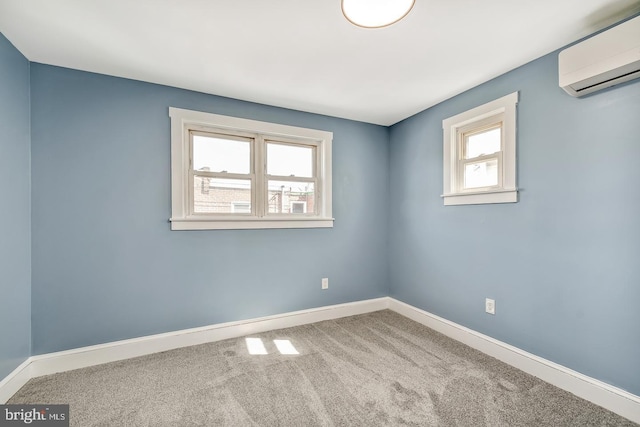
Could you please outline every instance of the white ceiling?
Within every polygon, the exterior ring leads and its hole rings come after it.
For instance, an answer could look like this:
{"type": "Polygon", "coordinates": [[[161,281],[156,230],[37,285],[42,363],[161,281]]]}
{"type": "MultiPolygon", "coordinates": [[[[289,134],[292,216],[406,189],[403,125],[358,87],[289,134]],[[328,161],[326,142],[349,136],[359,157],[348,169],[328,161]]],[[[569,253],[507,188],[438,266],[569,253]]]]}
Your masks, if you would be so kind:
{"type": "Polygon", "coordinates": [[[162,84],[261,103],[384,125],[390,125],[448,98],[541,56],[617,21],[640,11],[640,0],[417,0],[412,12],[397,24],[381,29],[365,29],[353,26],[341,14],[340,0],[0,0],[0,31],[31,61],[162,84]]]}

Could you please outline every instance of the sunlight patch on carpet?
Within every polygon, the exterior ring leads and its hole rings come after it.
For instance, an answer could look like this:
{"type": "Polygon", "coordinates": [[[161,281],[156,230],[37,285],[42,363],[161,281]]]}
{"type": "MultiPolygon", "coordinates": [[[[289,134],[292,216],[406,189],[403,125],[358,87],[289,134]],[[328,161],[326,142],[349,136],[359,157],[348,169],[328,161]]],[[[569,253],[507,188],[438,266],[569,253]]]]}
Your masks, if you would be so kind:
{"type": "Polygon", "coordinates": [[[249,354],[254,355],[267,355],[268,353],[264,345],[263,341],[259,338],[246,338],[246,344],[249,354]]]}
{"type": "Polygon", "coordinates": [[[299,355],[299,353],[293,345],[290,340],[287,339],[283,340],[275,339],[277,340],[273,340],[273,341],[277,348],[279,352],[283,355],[299,355]]]}

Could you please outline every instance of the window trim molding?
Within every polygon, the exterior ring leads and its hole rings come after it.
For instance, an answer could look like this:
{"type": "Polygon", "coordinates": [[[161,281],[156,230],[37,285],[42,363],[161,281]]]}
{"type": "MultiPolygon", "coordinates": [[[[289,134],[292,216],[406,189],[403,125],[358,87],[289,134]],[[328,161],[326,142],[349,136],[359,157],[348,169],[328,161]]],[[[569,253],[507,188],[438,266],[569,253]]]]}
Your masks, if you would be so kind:
{"type": "MultiPolygon", "coordinates": [[[[169,106],[169,114],[171,121],[171,205],[172,209],[170,221],[172,230],[241,229],[286,228],[333,228],[332,205],[332,132],[278,124],[184,109],[169,106]],[[225,214],[225,216],[196,214],[191,213],[189,192],[190,152],[190,128],[202,126],[235,132],[244,132],[266,138],[281,138],[316,144],[317,148],[317,178],[319,185],[317,190],[322,192],[317,209],[317,215],[298,215],[256,216],[225,214]]],[[[262,199],[260,191],[256,191],[258,202],[262,199]]]]}
{"type": "Polygon", "coordinates": [[[455,205],[503,203],[518,202],[518,189],[516,185],[516,163],[517,107],[519,95],[517,91],[510,94],[443,120],[443,194],[444,206],[455,205]],[[458,135],[460,130],[467,128],[472,124],[484,122],[493,117],[502,116],[503,128],[502,167],[501,186],[495,187],[490,187],[485,190],[480,189],[460,190],[461,182],[458,157],[460,149],[458,135]]]}

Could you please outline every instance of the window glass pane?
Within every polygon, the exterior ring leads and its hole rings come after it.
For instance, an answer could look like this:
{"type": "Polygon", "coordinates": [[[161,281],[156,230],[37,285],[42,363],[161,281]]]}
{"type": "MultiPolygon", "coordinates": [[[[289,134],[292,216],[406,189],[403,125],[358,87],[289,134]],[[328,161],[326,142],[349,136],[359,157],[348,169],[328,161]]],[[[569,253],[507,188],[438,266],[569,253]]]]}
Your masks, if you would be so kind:
{"type": "Polygon", "coordinates": [[[251,180],[231,179],[213,178],[198,176],[194,176],[194,213],[251,213],[251,180]]]}
{"type": "Polygon", "coordinates": [[[464,167],[464,188],[468,189],[473,188],[486,187],[498,185],[498,159],[491,159],[485,161],[466,164],[464,167]]]}
{"type": "Polygon", "coordinates": [[[271,175],[305,177],[313,177],[313,171],[314,147],[306,146],[282,145],[284,144],[267,143],[267,174],[271,175]]]}
{"type": "Polygon", "coordinates": [[[247,140],[224,139],[224,137],[214,137],[195,135],[193,137],[193,167],[196,171],[201,170],[215,172],[224,172],[242,174],[249,174],[251,170],[250,165],[250,142],[247,140]]]}
{"type": "Polygon", "coordinates": [[[501,151],[501,128],[499,127],[465,136],[465,159],[469,159],[484,155],[492,154],[501,151]]]}
{"type": "Polygon", "coordinates": [[[268,213],[274,213],[297,214],[311,213],[315,212],[315,208],[314,204],[315,198],[314,183],[306,182],[299,182],[277,181],[270,180],[268,183],[268,213]]]}

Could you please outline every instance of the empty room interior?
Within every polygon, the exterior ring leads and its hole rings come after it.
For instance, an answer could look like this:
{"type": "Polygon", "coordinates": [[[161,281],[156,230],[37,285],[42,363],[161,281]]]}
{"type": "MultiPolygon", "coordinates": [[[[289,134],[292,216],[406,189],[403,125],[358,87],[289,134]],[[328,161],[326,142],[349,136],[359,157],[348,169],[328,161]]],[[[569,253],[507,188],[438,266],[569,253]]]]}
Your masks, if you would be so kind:
{"type": "Polygon", "coordinates": [[[640,82],[640,2],[636,0],[417,1],[158,1],[0,0],[0,398],[2,423],[59,410],[71,425],[577,425],[637,425],[640,421],[640,189],[640,82]]]}

